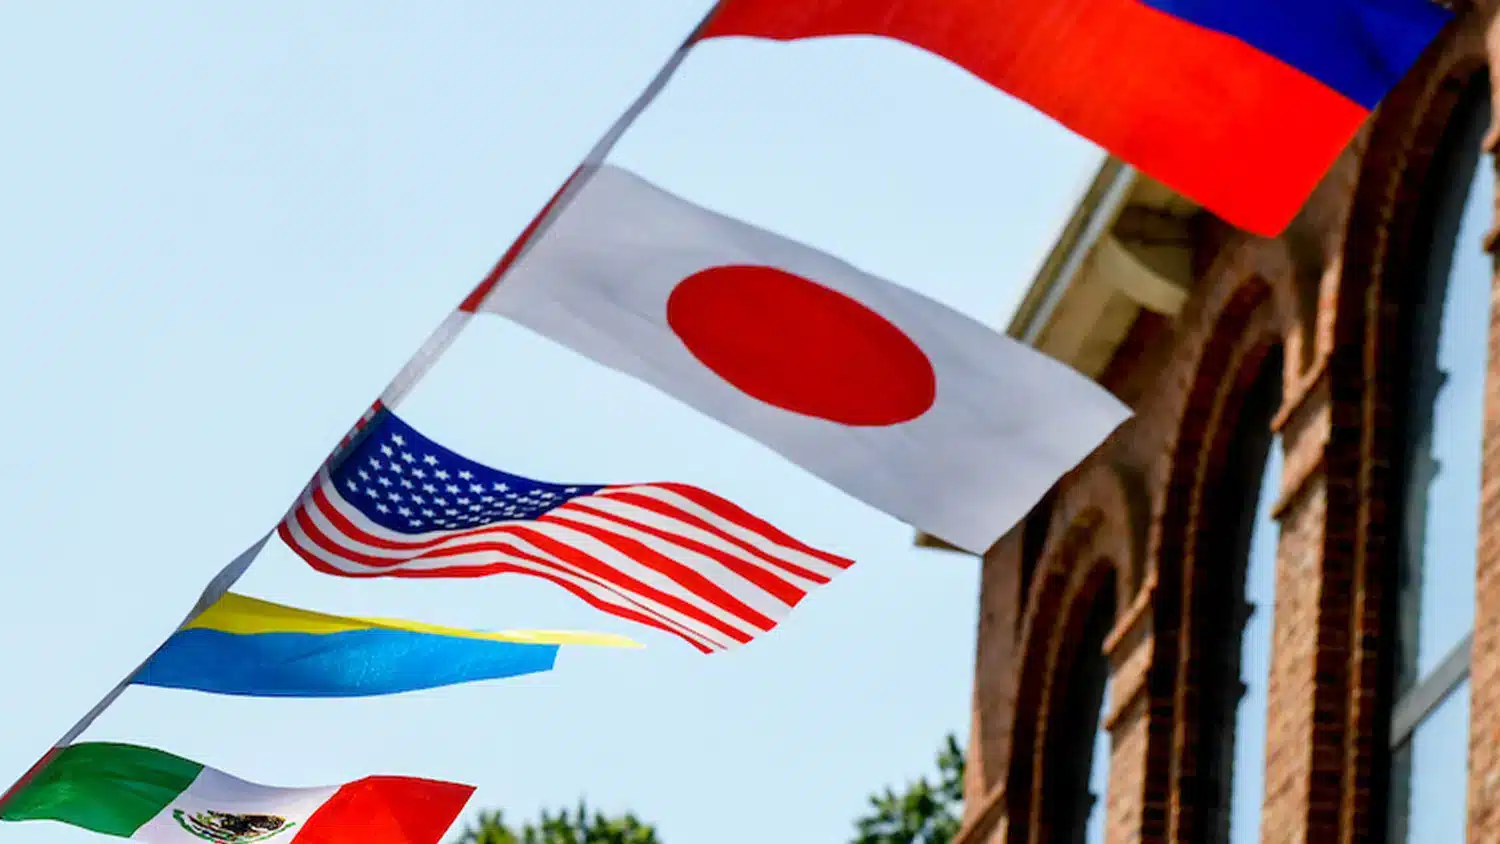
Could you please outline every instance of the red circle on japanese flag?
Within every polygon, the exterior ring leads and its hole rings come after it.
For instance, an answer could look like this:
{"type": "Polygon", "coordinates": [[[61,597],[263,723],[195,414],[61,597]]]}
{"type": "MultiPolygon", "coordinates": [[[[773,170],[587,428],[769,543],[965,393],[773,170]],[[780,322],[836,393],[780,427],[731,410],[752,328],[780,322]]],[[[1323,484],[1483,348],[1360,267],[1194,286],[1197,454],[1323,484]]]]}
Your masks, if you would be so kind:
{"type": "Polygon", "coordinates": [[[933,366],[921,348],[895,325],[854,298],[774,267],[737,265],[710,268],[691,275],[677,285],[668,298],[666,313],[669,326],[701,363],[747,395],[785,410],[853,426],[886,426],[908,421],[925,413],[936,399],[936,378],[933,366]]]}

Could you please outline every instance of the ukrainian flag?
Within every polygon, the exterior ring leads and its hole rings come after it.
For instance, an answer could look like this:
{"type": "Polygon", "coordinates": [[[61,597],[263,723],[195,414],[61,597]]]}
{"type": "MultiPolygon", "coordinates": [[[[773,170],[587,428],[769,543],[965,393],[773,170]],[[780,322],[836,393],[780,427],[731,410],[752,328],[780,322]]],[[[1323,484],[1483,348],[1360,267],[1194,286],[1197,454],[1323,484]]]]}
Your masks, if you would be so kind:
{"type": "Polygon", "coordinates": [[[174,634],[131,679],[134,684],[233,695],[273,697],[354,697],[383,695],[483,680],[518,676],[552,669],[560,645],[641,647],[628,638],[607,634],[542,631],[479,632],[398,620],[342,617],[293,608],[231,593],[224,596],[174,634]]]}

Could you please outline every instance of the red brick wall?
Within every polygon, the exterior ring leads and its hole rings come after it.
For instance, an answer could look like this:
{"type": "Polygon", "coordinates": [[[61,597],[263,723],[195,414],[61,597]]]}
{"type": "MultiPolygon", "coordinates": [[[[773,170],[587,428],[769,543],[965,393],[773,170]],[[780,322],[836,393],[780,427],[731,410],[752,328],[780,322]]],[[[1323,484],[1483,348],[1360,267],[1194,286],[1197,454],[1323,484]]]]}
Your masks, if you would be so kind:
{"type": "MultiPolygon", "coordinates": [[[[1429,162],[1464,81],[1500,53],[1493,3],[1474,3],[1354,141],[1286,235],[1273,241],[1251,238],[1204,218],[1193,295],[1178,318],[1142,315],[1100,380],[1137,410],[1132,421],[1057,487],[1054,505],[1031,516],[1045,521],[1046,541],[1035,560],[1024,560],[1019,527],[985,557],[963,844],[1046,842],[1039,774],[1046,745],[1048,704],[1100,577],[1115,577],[1118,622],[1105,647],[1114,670],[1106,723],[1113,741],[1106,814],[1109,844],[1199,841],[1203,820],[1184,796],[1198,773],[1195,734],[1199,695],[1194,600],[1213,566],[1227,520],[1208,511],[1242,399],[1270,350],[1283,350],[1283,405],[1273,425],[1283,435],[1284,469],[1275,514],[1280,522],[1262,833],[1265,842],[1361,842],[1378,840],[1387,701],[1379,666],[1394,630],[1382,608],[1394,550],[1388,540],[1392,422],[1401,397],[1395,392],[1408,233],[1429,162]]],[[[1472,693],[1470,842],[1500,841],[1500,318],[1497,297],[1492,332],[1472,693]]]]}
{"type": "MultiPolygon", "coordinates": [[[[1481,533],[1478,554],[1476,623],[1471,658],[1471,706],[1469,816],[1470,839],[1474,841],[1500,841],[1500,376],[1500,284],[1492,288],[1488,370],[1485,398],[1486,416],[1481,495],[1481,533]]],[[[1500,22],[1492,18],[1482,37],[1490,56],[1500,56],[1500,22]]],[[[1500,145],[1500,126],[1493,126],[1486,140],[1486,150],[1493,156],[1500,145]]],[[[1490,231],[1486,244],[1493,255],[1500,231],[1500,224],[1490,231]]],[[[1500,91],[1496,73],[1497,61],[1489,65],[1493,88],[1500,91]]]]}

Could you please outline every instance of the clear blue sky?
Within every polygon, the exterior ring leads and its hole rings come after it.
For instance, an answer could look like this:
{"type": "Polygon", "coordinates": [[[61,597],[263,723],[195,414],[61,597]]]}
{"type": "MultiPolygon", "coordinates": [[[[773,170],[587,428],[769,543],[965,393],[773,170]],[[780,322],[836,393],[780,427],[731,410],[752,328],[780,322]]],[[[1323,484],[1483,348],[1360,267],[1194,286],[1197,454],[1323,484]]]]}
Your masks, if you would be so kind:
{"type": "MultiPolygon", "coordinates": [[[[707,0],[496,2],[53,2],[0,5],[0,273],[6,293],[0,316],[0,474],[5,563],[0,566],[0,777],[9,782],[172,629],[207,579],[278,517],[329,447],[499,253],[702,13],[707,0]]],[[[451,447],[509,471],[580,483],[680,479],[719,491],[800,536],[860,561],[761,642],[714,658],[595,613],[555,588],[515,577],[463,582],[350,582],[317,575],[275,544],[241,584],[241,591],[306,607],[483,627],[549,626],[639,632],[645,652],[565,652],[553,674],[360,701],[274,701],[133,689],[88,735],[156,745],[268,785],[323,785],[383,771],[455,779],[480,786],[471,808],[500,807],[522,816],[581,797],[657,821],[670,844],[846,841],[867,792],[927,771],[944,732],[967,732],[978,577],[974,559],[912,549],[910,529],[840,494],[739,435],[497,319],[482,319],[405,406],[415,425],[451,447]]],[[[699,51],[616,159],[694,200],[801,239],[998,325],[1008,314],[1099,158],[1094,148],[935,58],[889,43],[849,39],[792,46],[725,42],[699,51]]],[[[0,825],[0,844],[65,844],[95,837],[54,824],[0,825]]]]}

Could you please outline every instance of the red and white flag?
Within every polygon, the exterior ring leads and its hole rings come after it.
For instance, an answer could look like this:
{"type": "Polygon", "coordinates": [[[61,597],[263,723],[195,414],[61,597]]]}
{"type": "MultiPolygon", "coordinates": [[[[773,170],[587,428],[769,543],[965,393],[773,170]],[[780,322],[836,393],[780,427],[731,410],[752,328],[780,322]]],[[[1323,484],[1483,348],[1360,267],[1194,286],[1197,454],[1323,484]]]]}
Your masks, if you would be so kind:
{"type": "Polygon", "coordinates": [[[825,584],[852,564],[849,560],[805,545],[728,501],[699,488],[677,483],[601,484],[551,483],[501,471],[453,452],[419,432],[387,408],[379,405],[333,460],[323,467],[278,529],[283,540],[318,572],[347,577],[465,578],[521,573],[553,582],[601,611],[675,635],[706,653],[731,648],[774,628],[812,589],[825,584]]]}
{"type": "Polygon", "coordinates": [[[831,256],[689,202],[608,164],[591,173],[494,285],[465,303],[465,309],[499,313],[606,366],[640,379],[770,446],[790,460],[862,500],[963,549],[980,554],[1025,514],[1052,484],[1091,452],[1129,413],[1110,393],[1072,370],[933,300],[865,273],[831,256]]]}

